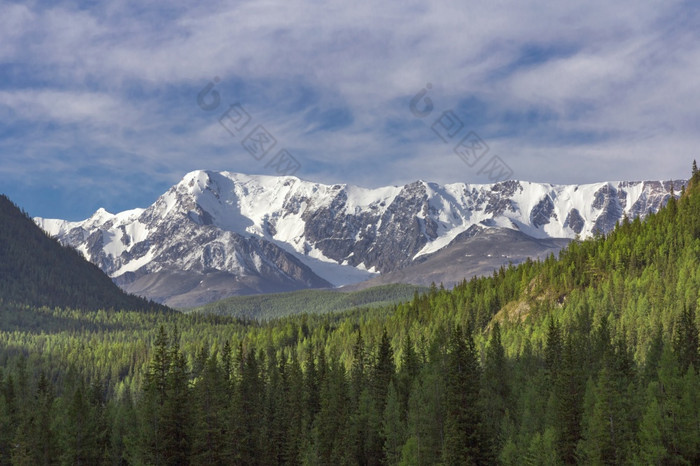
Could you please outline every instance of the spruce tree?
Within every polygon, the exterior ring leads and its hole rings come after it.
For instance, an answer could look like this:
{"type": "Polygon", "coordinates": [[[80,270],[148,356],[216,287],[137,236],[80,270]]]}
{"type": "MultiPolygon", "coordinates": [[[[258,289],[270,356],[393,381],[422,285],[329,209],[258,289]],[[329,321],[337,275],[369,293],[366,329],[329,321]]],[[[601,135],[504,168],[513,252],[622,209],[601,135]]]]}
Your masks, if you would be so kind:
{"type": "Polygon", "coordinates": [[[425,365],[414,383],[410,394],[407,429],[409,437],[402,451],[402,463],[410,464],[413,458],[417,464],[436,464],[440,462],[443,443],[443,437],[445,418],[445,379],[442,364],[436,359],[434,364],[425,365]],[[415,456],[407,456],[409,450],[415,456]]]}
{"type": "Polygon", "coordinates": [[[192,401],[189,383],[189,374],[186,359],[179,349],[179,342],[175,334],[171,343],[170,354],[170,367],[166,379],[166,395],[163,405],[162,425],[164,449],[164,464],[171,465],[185,464],[189,461],[191,449],[192,401]]]}
{"type": "Polygon", "coordinates": [[[658,388],[655,382],[650,385],[650,391],[653,395],[649,395],[647,403],[637,436],[638,438],[639,450],[637,454],[637,462],[641,464],[656,465],[660,466],[666,463],[667,451],[664,445],[661,428],[663,421],[660,407],[653,393],[658,388]]]}
{"type": "Polygon", "coordinates": [[[446,389],[446,416],[444,432],[443,461],[446,465],[487,464],[493,459],[488,440],[484,434],[481,415],[481,406],[479,396],[481,375],[475,347],[470,332],[465,335],[459,327],[452,331],[449,343],[449,350],[447,356],[446,389]]]}
{"type": "Polygon", "coordinates": [[[393,353],[387,331],[384,329],[381,340],[377,348],[376,359],[372,372],[370,381],[372,406],[367,414],[368,429],[367,444],[366,450],[367,452],[367,460],[368,464],[382,464],[384,461],[384,445],[385,441],[382,430],[382,420],[386,406],[386,400],[389,386],[395,375],[395,366],[393,357],[393,353]]]}
{"type": "Polygon", "coordinates": [[[233,437],[236,441],[236,454],[234,462],[245,464],[253,464],[261,458],[262,438],[262,422],[263,400],[262,396],[264,388],[259,361],[254,351],[250,350],[245,354],[241,355],[242,363],[241,374],[234,399],[234,412],[232,418],[233,425],[232,429],[233,437]]]}
{"type": "Polygon", "coordinates": [[[384,451],[387,464],[398,464],[401,459],[402,448],[406,440],[406,427],[403,418],[401,403],[397,392],[392,381],[390,384],[387,396],[387,400],[382,427],[382,433],[385,440],[384,447],[384,451]]]}
{"type": "Polygon", "coordinates": [[[698,334],[698,329],[695,324],[694,313],[685,307],[679,317],[676,325],[673,343],[673,348],[680,365],[681,373],[687,371],[690,366],[694,366],[696,370],[700,367],[699,360],[700,360],[698,334]]]}
{"type": "Polygon", "coordinates": [[[548,322],[545,351],[545,364],[547,375],[551,385],[557,377],[559,369],[562,352],[562,346],[560,330],[553,317],[549,318],[548,322]]]}
{"type": "Polygon", "coordinates": [[[299,464],[301,460],[301,449],[305,433],[303,428],[305,407],[304,406],[304,383],[303,374],[297,356],[296,350],[292,348],[287,381],[287,391],[286,406],[289,416],[287,428],[286,442],[283,453],[283,463],[288,464],[299,464]]]}
{"type": "Polygon", "coordinates": [[[496,322],[493,326],[484,361],[482,392],[484,428],[487,436],[496,450],[500,450],[504,442],[501,430],[510,404],[510,386],[511,380],[504,349],[501,342],[500,324],[496,322]]]}
{"type": "Polygon", "coordinates": [[[585,387],[581,367],[583,359],[583,349],[580,341],[571,335],[567,335],[564,343],[559,372],[554,382],[555,415],[556,419],[557,447],[560,459],[566,463],[573,463],[576,459],[576,448],[581,436],[581,413],[585,387]]]}
{"type": "MultiPolygon", "coordinates": [[[[0,393],[0,465],[10,464],[11,454],[10,456],[12,442],[11,444],[14,429],[12,425],[8,407],[4,394],[0,393]]],[[[0,383],[2,383],[1,378],[0,383]]]]}
{"type": "Polygon", "coordinates": [[[402,415],[404,419],[408,409],[408,404],[411,388],[419,372],[420,366],[420,361],[412,342],[410,335],[406,335],[402,345],[400,367],[397,376],[397,382],[396,387],[402,409],[402,415]]]}
{"type": "Polygon", "coordinates": [[[193,390],[192,397],[194,409],[194,424],[192,442],[192,464],[211,465],[227,464],[232,462],[232,454],[230,434],[228,421],[230,416],[228,382],[225,369],[221,367],[215,355],[211,355],[207,360],[193,390]]]}
{"type": "Polygon", "coordinates": [[[145,377],[144,392],[138,411],[141,415],[141,434],[140,438],[142,458],[143,462],[160,465],[165,464],[166,447],[166,441],[164,429],[164,407],[167,396],[167,379],[171,364],[171,354],[169,347],[168,336],[162,324],[157,334],[152,358],[145,377]]]}
{"type": "Polygon", "coordinates": [[[321,407],[314,430],[315,457],[319,464],[354,464],[355,460],[352,456],[352,449],[349,443],[348,417],[349,393],[344,369],[337,361],[332,360],[328,365],[327,372],[322,382],[320,401],[321,407]]]}

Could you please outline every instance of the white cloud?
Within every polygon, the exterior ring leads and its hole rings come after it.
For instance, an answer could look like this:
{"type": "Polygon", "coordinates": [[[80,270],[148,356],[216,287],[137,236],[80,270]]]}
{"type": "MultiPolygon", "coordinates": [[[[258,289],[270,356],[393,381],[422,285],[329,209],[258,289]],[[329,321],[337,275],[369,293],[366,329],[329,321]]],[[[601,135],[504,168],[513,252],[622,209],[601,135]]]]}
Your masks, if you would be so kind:
{"type": "Polygon", "coordinates": [[[113,123],[119,120],[128,120],[127,115],[134,108],[125,103],[105,93],[63,91],[58,90],[18,90],[14,91],[0,91],[0,104],[9,107],[17,117],[33,121],[51,121],[59,124],[80,123],[96,124],[101,123],[113,123]]]}
{"type": "Polygon", "coordinates": [[[680,2],[515,2],[410,1],[406,2],[265,0],[192,4],[188,2],[118,2],[81,9],[70,3],[50,7],[6,3],[0,6],[0,78],[0,112],[11,117],[16,131],[0,147],[32,153],[31,160],[50,159],[58,146],[77,168],[90,152],[90,162],[113,167],[121,154],[132,154],[136,168],[173,180],[191,168],[224,168],[242,171],[264,171],[216,123],[220,111],[204,114],[195,106],[195,94],[216,75],[226,104],[240,99],[283,145],[297,152],[309,176],[374,185],[434,176],[435,181],[480,180],[425,127],[423,133],[393,134],[390,122],[409,129],[415,120],[408,110],[408,99],[430,81],[436,109],[456,108],[464,99],[475,98],[483,105],[484,113],[473,118],[494,151],[511,163],[518,177],[561,182],[591,181],[602,178],[634,178],[685,175],[686,158],[696,155],[700,91],[695,83],[700,67],[700,34],[694,24],[699,16],[694,6],[680,2]],[[350,124],[337,131],[312,130],[320,125],[305,118],[304,98],[322,111],[340,107],[353,117],[350,124]],[[549,116],[528,126],[527,115],[534,112],[549,116]]]}

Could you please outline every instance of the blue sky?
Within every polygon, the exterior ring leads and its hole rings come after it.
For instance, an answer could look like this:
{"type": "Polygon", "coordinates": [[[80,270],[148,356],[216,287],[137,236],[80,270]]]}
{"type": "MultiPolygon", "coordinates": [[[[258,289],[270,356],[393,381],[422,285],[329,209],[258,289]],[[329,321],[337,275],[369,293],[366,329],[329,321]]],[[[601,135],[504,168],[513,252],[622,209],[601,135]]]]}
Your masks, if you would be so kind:
{"type": "MultiPolygon", "coordinates": [[[[700,158],[700,5],[696,2],[656,1],[523,2],[417,1],[388,2],[275,0],[192,2],[139,0],[115,2],[1,2],[0,16],[0,190],[33,215],[78,220],[103,207],[112,212],[147,206],[190,170],[206,169],[274,175],[276,167],[268,163],[279,149],[286,149],[299,163],[297,177],[327,183],[346,182],[370,187],[414,181],[486,183],[490,175],[482,169],[486,161],[497,155],[517,179],[557,183],[582,183],[606,180],[687,178],[692,158],[700,158]],[[243,132],[261,124],[277,144],[259,161],[240,144],[245,134],[231,135],[218,120],[236,102],[249,114],[250,122],[243,132]],[[486,155],[470,167],[453,152],[456,141],[472,131],[489,147],[486,155]],[[430,129],[446,110],[460,119],[462,131],[446,144],[430,129]],[[196,97],[211,82],[220,104],[209,111],[201,108],[196,97]],[[410,110],[411,99],[425,89],[421,110],[429,97],[433,110],[425,117],[410,110]]],[[[206,93],[203,103],[214,106],[214,94],[206,93]]]]}

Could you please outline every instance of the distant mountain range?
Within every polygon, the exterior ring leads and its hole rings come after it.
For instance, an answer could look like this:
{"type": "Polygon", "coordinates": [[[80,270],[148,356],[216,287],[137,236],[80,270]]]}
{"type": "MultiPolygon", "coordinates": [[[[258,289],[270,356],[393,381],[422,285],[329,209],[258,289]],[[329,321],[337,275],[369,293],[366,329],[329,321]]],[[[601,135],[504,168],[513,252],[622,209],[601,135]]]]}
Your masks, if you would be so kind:
{"type": "Polygon", "coordinates": [[[148,208],[111,214],[100,208],[92,217],[80,222],[35,218],[37,224],[63,244],[73,246],[124,289],[172,306],[189,307],[215,301],[229,296],[350,285],[357,289],[373,284],[403,282],[425,285],[433,281],[451,284],[474,275],[489,273],[501,265],[557,252],[572,238],[610,231],[623,216],[634,217],[657,211],[669,198],[673,186],[678,191],[687,181],[604,182],[584,185],[559,185],[514,181],[475,185],[460,183],[441,185],[420,180],[406,185],[368,189],[344,184],[326,185],[292,177],[252,176],[227,172],[197,171],[189,173],[148,208]]]}
{"type": "Polygon", "coordinates": [[[40,306],[68,308],[87,310],[142,310],[171,311],[163,306],[126,293],[117,286],[96,266],[88,262],[71,248],[62,245],[35,225],[29,217],[4,195],[0,195],[0,304],[19,306],[40,306]]]}

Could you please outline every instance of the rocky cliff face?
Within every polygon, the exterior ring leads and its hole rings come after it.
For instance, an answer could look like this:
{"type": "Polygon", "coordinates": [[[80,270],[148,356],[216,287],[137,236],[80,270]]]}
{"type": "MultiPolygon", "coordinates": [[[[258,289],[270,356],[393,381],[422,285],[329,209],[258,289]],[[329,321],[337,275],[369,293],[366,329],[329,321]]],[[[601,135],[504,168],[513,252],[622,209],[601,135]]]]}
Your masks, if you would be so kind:
{"type": "Polygon", "coordinates": [[[199,171],[190,173],[148,208],[112,214],[100,209],[91,218],[77,222],[36,218],[36,223],[63,243],[73,246],[125,288],[174,305],[196,304],[234,294],[336,286],[362,281],[377,274],[398,271],[446,247],[471,227],[512,229],[536,239],[569,238],[610,231],[623,216],[642,216],[661,207],[669,199],[671,186],[680,189],[686,181],[613,182],[571,186],[509,181],[488,185],[449,184],[443,185],[418,181],[406,185],[369,189],[346,185],[325,185],[288,177],[249,176],[224,172],[199,171]]]}

